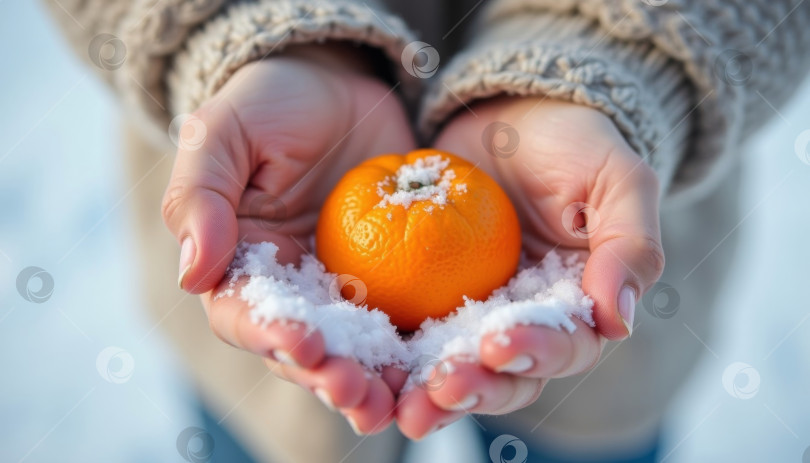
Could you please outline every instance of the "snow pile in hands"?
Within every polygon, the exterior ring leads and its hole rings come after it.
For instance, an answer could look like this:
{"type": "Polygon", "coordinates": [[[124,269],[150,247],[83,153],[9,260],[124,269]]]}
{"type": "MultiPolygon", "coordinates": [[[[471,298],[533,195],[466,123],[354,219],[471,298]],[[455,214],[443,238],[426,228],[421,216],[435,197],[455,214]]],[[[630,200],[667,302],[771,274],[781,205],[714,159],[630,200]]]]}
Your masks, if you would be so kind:
{"type": "Polygon", "coordinates": [[[274,243],[265,242],[258,244],[241,244],[230,270],[232,288],[239,277],[248,277],[238,296],[249,304],[253,322],[265,325],[274,321],[302,322],[320,331],[324,338],[327,354],[355,358],[366,367],[378,370],[385,365],[410,366],[414,360],[426,355],[440,359],[461,355],[471,360],[477,360],[482,335],[499,332],[498,342],[509,343],[504,331],[519,325],[541,325],[573,332],[576,328],[570,317],[576,316],[593,327],[591,311],[593,301],[581,290],[581,279],[584,266],[574,255],[564,260],[552,250],[538,266],[521,269],[504,287],[497,290],[485,301],[468,300],[452,314],[440,320],[429,319],[407,340],[401,337],[386,314],[377,309],[361,307],[341,298],[340,287],[347,284],[354,285],[356,290],[363,291],[362,282],[346,275],[340,276],[326,272],[322,264],[311,256],[303,256],[301,267],[279,264],[276,259],[278,248],[274,243]]]}

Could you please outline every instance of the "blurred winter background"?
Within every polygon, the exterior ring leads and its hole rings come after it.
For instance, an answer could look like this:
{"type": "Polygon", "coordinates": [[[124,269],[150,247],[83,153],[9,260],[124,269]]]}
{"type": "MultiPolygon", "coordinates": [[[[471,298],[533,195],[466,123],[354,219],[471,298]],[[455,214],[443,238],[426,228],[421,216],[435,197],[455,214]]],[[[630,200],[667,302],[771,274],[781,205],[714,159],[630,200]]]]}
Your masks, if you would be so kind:
{"type": "MultiPolygon", "coordinates": [[[[0,215],[0,461],[105,461],[128,462],[183,461],[175,447],[178,434],[197,420],[188,398],[191,390],[177,359],[171,356],[159,331],[142,316],[131,233],[128,192],[121,188],[123,176],[119,150],[119,115],[110,92],[73,55],[37,2],[6,2],[0,5],[0,215]],[[52,276],[56,286],[46,304],[26,301],[17,290],[17,275],[30,266],[41,267],[52,276]]],[[[664,459],[671,462],[722,461],[810,462],[810,304],[808,300],[810,208],[810,152],[810,86],[805,86],[756,138],[745,158],[744,218],[739,227],[728,232],[740,235],[743,258],[730,270],[731,280],[724,286],[725,306],[717,316],[723,331],[705,346],[705,355],[671,412],[664,459]]],[[[428,439],[413,461],[473,461],[446,447],[429,449],[435,439],[428,439]]],[[[441,432],[461,445],[462,427],[441,432]]],[[[28,289],[37,293],[37,277],[28,289]]]]}

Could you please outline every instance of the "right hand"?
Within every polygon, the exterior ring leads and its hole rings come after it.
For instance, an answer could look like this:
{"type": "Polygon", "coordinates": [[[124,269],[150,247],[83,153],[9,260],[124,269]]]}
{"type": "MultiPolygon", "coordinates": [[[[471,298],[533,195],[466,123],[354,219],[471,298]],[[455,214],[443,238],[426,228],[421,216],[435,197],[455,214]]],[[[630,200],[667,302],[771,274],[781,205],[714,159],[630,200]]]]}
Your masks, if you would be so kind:
{"type": "Polygon", "coordinates": [[[484,336],[479,349],[480,362],[448,360],[453,367],[438,387],[413,389],[400,395],[396,421],[404,434],[416,439],[469,413],[501,415],[533,404],[549,379],[580,374],[596,366],[606,339],[619,340],[629,336],[637,300],[660,277],[664,263],[659,224],[659,185],[655,172],[629,146],[611,119],[596,109],[569,102],[555,101],[544,96],[526,97],[499,96],[473,104],[474,111],[461,111],[444,126],[435,144],[437,149],[459,153],[491,175],[509,194],[521,219],[523,252],[529,262],[538,262],[552,249],[565,256],[576,252],[585,263],[581,288],[594,300],[593,317],[597,325],[593,328],[575,318],[576,330],[571,334],[544,326],[521,325],[496,336],[484,336]],[[513,152],[498,153],[486,148],[481,136],[496,122],[512,129],[513,152]],[[504,334],[510,341],[506,345],[498,339],[504,334]],[[517,369],[513,361],[522,358],[517,369]]]}
{"type": "Polygon", "coordinates": [[[381,432],[392,421],[396,393],[404,380],[404,373],[393,371],[369,375],[355,359],[326,356],[323,339],[317,328],[273,323],[264,328],[249,321],[250,308],[238,296],[243,281],[238,282],[233,297],[214,297],[229,286],[223,278],[239,241],[277,243],[279,262],[299,264],[302,254],[312,252],[310,244],[322,202],[343,174],[365,159],[383,153],[412,151],[416,146],[404,109],[392,88],[373,76],[358,49],[338,44],[292,46],[287,51],[241,67],[210,100],[193,113],[205,126],[207,134],[200,147],[181,142],[189,129],[184,124],[179,137],[181,141],[163,204],[163,220],[181,245],[180,288],[201,296],[212,331],[230,345],[262,356],[273,373],[307,388],[339,409],[359,433],[381,432]]]}

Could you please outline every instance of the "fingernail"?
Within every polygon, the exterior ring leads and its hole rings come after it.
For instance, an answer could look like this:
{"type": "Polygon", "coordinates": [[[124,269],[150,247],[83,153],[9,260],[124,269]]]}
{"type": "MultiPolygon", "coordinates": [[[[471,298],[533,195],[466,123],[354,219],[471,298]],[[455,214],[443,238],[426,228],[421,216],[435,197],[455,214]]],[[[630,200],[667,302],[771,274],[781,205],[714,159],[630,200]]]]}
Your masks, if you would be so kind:
{"type": "Polygon", "coordinates": [[[636,300],[635,290],[629,286],[624,286],[619,295],[618,308],[620,315],[628,331],[628,336],[632,334],[636,300]]]}
{"type": "Polygon", "coordinates": [[[495,372],[516,373],[522,373],[532,369],[535,363],[533,358],[526,354],[521,354],[516,356],[510,361],[500,366],[495,368],[495,372]]]}
{"type": "Polygon", "coordinates": [[[315,388],[313,392],[330,411],[335,411],[336,409],[333,401],[329,393],[325,390],[321,388],[315,388]]]}
{"type": "Polygon", "coordinates": [[[462,400],[454,404],[447,408],[448,410],[453,411],[467,411],[475,406],[479,403],[480,399],[478,395],[474,394],[470,394],[462,400]]]}
{"type": "Polygon", "coordinates": [[[353,417],[349,416],[346,416],[346,419],[355,434],[359,436],[363,436],[365,434],[364,433],[360,431],[356,422],[353,417]]]}
{"type": "Polygon", "coordinates": [[[191,237],[187,235],[182,242],[179,263],[179,268],[178,287],[183,290],[183,281],[187,273],[191,267],[195,257],[196,249],[193,241],[191,237]]]}
{"type": "Polygon", "coordinates": [[[291,355],[291,354],[281,349],[275,349],[271,352],[274,359],[284,364],[296,366],[299,366],[295,359],[291,355]]]}

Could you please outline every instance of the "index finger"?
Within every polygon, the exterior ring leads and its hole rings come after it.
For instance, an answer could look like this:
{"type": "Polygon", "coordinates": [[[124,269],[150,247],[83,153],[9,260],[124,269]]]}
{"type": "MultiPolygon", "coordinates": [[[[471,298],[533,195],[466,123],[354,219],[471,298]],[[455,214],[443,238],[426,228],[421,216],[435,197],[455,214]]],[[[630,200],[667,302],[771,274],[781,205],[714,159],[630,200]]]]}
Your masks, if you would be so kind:
{"type": "Polygon", "coordinates": [[[178,284],[181,288],[194,293],[201,293],[209,290],[217,284],[233,256],[238,234],[236,210],[250,174],[250,161],[243,145],[247,142],[241,139],[241,130],[231,114],[220,109],[212,110],[203,107],[194,115],[179,115],[171,123],[176,126],[174,137],[178,148],[171,175],[162,202],[162,214],[165,224],[181,245],[181,253],[178,284]]]}
{"type": "Polygon", "coordinates": [[[590,253],[585,266],[582,282],[583,290],[594,300],[593,315],[598,332],[610,340],[623,339],[632,333],[636,303],[644,292],[655,283],[663,271],[664,258],[659,221],[659,183],[655,172],[632,152],[617,150],[616,155],[612,157],[604,180],[609,186],[609,191],[600,197],[595,204],[598,222],[592,231],[588,225],[587,236],[590,253]]]}

